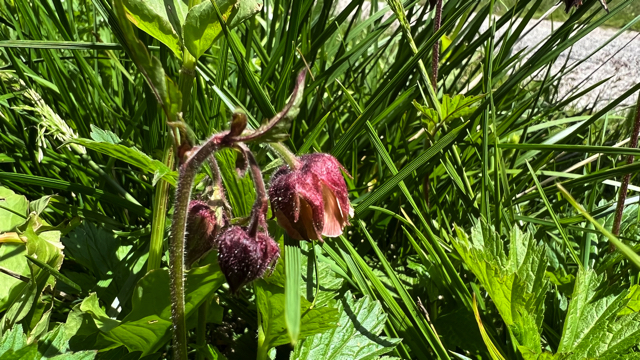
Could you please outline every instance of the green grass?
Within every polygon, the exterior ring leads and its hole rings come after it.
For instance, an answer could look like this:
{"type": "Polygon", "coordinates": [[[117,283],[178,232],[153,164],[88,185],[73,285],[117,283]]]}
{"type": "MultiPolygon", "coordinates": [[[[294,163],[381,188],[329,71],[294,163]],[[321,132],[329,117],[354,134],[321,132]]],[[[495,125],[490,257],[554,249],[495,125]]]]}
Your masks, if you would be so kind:
{"type": "MultiPolygon", "coordinates": [[[[55,353],[64,357],[110,359],[150,357],[172,359],[170,272],[179,268],[179,256],[169,257],[172,220],[176,212],[175,185],[179,182],[173,137],[199,144],[229,128],[229,122],[239,110],[246,115],[249,130],[258,128],[286,107],[301,69],[309,72],[294,109],[270,142],[247,142],[267,183],[280,164],[283,146],[298,155],[311,152],[330,153],[342,164],[354,216],[341,236],[314,243],[290,241],[270,213],[267,219],[268,232],[281,246],[281,257],[271,273],[245,287],[236,297],[230,293],[214,250],[186,273],[186,333],[190,358],[264,359],[273,351],[278,359],[306,359],[355,357],[354,352],[414,359],[510,359],[551,357],[616,359],[637,357],[640,329],[640,274],[635,265],[640,225],[636,187],[630,187],[619,236],[611,235],[620,182],[625,174],[637,174],[640,164],[624,161],[639,150],[613,146],[630,137],[636,109],[619,109],[620,102],[638,97],[639,83],[598,110],[569,106],[590,89],[579,88],[563,98],[557,94],[558,82],[587,59],[551,69],[561,54],[600,26],[626,26],[640,6],[633,0],[611,2],[607,15],[596,0],[588,0],[567,15],[557,9],[552,19],[564,21],[534,54],[514,52],[514,44],[539,14],[554,4],[545,0],[503,2],[492,8],[489,1],[444,0],[441,29],[434,33],[432,12],[421,1],[391,2],[396,13],[387,20],[382,4],[363,14],[364,0],[351,0],[346,11],[334,15],[335,0],[269,0],[254,14],[247,9],[245,22],[217,26],[231,4],[221,1],[204,16],[190,25],[211,35],[212,44],[198,45],[196,35],[186,47],[177,21],[140,10],[154,1],[60,0],[17,1],[0,3],[0,302],[2,358],[37,358],[55,353]],[[441,42],[435,90],[431,83],[433,47],[441,42]],[[486,31],[483,25],[495,12],[501,15],[486,31]],[[609,250],[621,241],[623,252],[609,250]],[[197,60],[188,54],[204,50],[197,60]]],[[[237,175],[238,152],[226,148],[215,154],[231,210],[228,219],[234,224],[246,225],[256,197],[253,175],[237,175]]],[[[214,169],[205,166],[196,174],[191,196],[213,200],[217,188],[214,169]]],[[[169,1],[177,11],[187,3],[169,1]]]]}

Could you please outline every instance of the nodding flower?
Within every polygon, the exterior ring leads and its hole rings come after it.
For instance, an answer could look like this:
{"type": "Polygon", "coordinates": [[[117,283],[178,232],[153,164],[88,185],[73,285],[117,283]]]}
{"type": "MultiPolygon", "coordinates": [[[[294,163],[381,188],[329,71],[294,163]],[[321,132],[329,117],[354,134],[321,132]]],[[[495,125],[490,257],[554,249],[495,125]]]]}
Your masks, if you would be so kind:
{"type": "Polygon", "coordinates": [[[205,202],[197,200],[193,200],[189,203],[187,219],[187,230],[185,248],[186,253],[185,262],[187,267],[191,267],[191,265],[211,251],[215,247],[217,236],[221,228],[226,225],[226,218],[221,210],[216,213],[216,209],[205,202]]]}
{"type": "Polygon", "coordinates": [[[320,153],[316,153],[301,156],[297,158],[298,164],[293,168],[286,166],[281,167],[272,175],[269,193],[272,209],[277,219],[278,224],[283,227],[290,237],[300,240],[322,240],[322,236],[336,237],[342,234],[345,226],[349,224],[348,218],[353,216],[353,211],[348,198],[348,191],[342,173],[344,169],[340,163],[331,155],[320,153]]]}
{"type": "Polygon", "coordinates": [[[218,238],[218,261],[221,269],[229,285],[231,293],[236,293],[245,285],[255,280],[264,276],[267,271],[272,269],[280,255],[280,250],[277,243],[264,232],[258,232],[252,237],[246,229],[239,226],[230,226],[221,233],[218,238]]]}

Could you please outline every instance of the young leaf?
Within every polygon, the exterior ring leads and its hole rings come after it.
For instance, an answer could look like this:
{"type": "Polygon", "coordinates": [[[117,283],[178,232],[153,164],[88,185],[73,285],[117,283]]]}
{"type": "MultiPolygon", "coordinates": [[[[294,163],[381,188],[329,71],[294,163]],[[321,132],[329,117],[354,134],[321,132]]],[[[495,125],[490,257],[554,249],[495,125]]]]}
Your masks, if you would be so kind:
{"type": "Polygon", "coordinates": [[[182,45],[178,34],[180,23],[177,18],[174,8],[178,10],[179,6],[166,6],[165,1],[159,0],[123,0],[127,13],[127,18],[136,26],[161,42],[171,49],[178,57],[182,57],[182,45]]]}
{"type": "Polygon", "coordinates": [[[539,246],[531,234],[522,232],[518,228],[514,228],[509,235],[510,240],[508,256],[503,247],[503,243],[498,234],[482,219],[472,228],[471,239],[460,229],[456,227],[457,237],[453,241],[454,246],[468,267],[476,276],[488,293],[521,350],[541,354],[540,332],[544,315],[544,303],[549,281],[545,274],[547,263],[544,246],[539,246]]]}
{"type": "Polygon", "coordinates": [[[154,182],[161,178],[175,186],[177,179],[177,173],[173,171],[160,161],[153,159],[135,147],[129,147],[119,144],[115,144],[107,142],[99,142],[87,139],[80,138],[70,139],[70,142],[79,144],[89,149],[128,163],[154,175],[154,182]]]}
{"type": "Polygon", "coordinates": [[[622,355],[631,351],[640,341],[640,313],[634,312],[626,314],[623,312],[630,301],[628,295],[629,291],[625,289],[604,287],[605,280],[603,276],[599,276],[592,270],[579,270],[572,298],[567,312],[562,337],[558,349],[558,354],[562,359],[575,360],[588,358],[607,359],[619,359],[622,355]]]}
{"type": "MultiPolygon", "coordinates": [[[[290,339],[287,333],[285,322],[284,310],[285,298],[284,289],[278,286],[269,284],[263,280],[256,281],[256,292],[258,308],[261,314],[262,326],[264,333],[265,341],[269,348],[289,343],[290,339]]],[[[339,317],[337,309],[329,307],[314,308],[310,309],[310,303],[305,299],[301,297],[301,310],[302,314],[300,331],[298,339],[301,339],[335,328],[339,317]]]]}
{"type": "Polygon", "coordinates": [[[13,191],[5,187],[0,186],[0,233],[12,231],[18,226],[26,222],[29,208],[29,203],[25,196],[15,194],[13,191]]]}
{"type": "Polygon", "coordinates": [[[356,301],[350,291],[338,303],[338,309],[340,316],[338,327],[302,340],[295,348],[290,358],[299,360],[310,359],[371,359],[389,352],[402,340],[380,336],[385,324],[387,316],[379,303],[367,295],[356,301]]]}
{"type": "MultiPolygon", "coordinates": [[[[184,40],[185,46],[191,54],[197,59],[204,54],[207,49],[211,46],[222,30],[211,1],[206,0],[190,9],[185,20],[184,29],[184,40]]],[[[215,0],[217,5],[221,12],[224,21],[227,21],[233,10],[237,0],[215,0]]]]}
{"type": "MultiPolygon", "coordinates": [[[[452,97],[447,94],[443,95],[441,107],[443,118],[442,124],[451,121],[456,118],[468,116],[474,112],[477,106],[473,105],[485,96],[484,95],[468,96],[461,95],[459,94],[452,97]]],[[[427,121],[436,124],[440,122],[436,111],[418,103],[414,100],[414,106],[425,116],[427,121]]]]}

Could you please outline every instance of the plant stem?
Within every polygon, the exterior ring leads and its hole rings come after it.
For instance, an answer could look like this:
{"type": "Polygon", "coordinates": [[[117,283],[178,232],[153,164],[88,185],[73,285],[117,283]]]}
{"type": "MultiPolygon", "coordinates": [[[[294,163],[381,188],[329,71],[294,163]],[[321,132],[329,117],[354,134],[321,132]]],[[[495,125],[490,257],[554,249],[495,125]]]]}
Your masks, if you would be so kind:
{"type": "Polygon", "coordinates": [[[204,161],[216,150],[220,147],[226,132],[214,135],[180,166],[175,198],[172,226],[172,237],[170,245],[170,264],[169,268],[171,284],[171,304],[173,328],[173,342],[174,358],[178,360],[187,360],[187,333],[185,313],[184,274],[184,261],[186,228],[188,207],[190,201],[192,186],[198,170],[204,161]]]}
{"type": "Polygon", "coordinates": [[[193,86],[193,82],[195,78],[195,68],[197,60],[190,54],[186,48],[185,48],[183,52],[184,54],[183,63],[179,73],[179,81],[178,81],[181,94],[182,94],[182,106],[181,110],[183,113],[183,118],[186,119],[189,108],[190,101],[191,97],[191,91],[193,86]]]}
{"type": "Polygon", "coordinates": [[[256,199],[252,210],[250,224],[249,222],[247,234],[253,238],[256,234],[260,225],[266,225],[266,213],[268,209],[268,199],[264,182],[260,168],[252,152],[245,146],[243,146],[249,165],[253,180],[256,193],[256,199]]]}
{"type": "MultiPolygon", "coordinates": [[[[631,174],[625,174],[621,183],[614,221],[612,231],[615,236],[619,235],[625,200],[626,200],[626,195],[631,174]]],[[[629,146],[631,148],[636,148],[638,144],[638,136],[640,132],[640,95],[639,93],[636,108],[635,119],[629,146]]],[[[626,163],[629,164],[633,163],[634,157],[633,155],[628,155],[626,163]]],[[[612,253],[615,249],[615,245],[610,242],[610,250],[612,253]]]]}
{"type": "MultiPolygon", "coordinates": [[[[266,338],[264,330],[262,324],[262,318],[259,308],[257,312],[258,332],[258,342],[257,355],[256,360],[268,360],[268,343],[266,342],[266,338]]],[[[254,290],[257,286],[259,285],[254,285],[254,290]]],[[[254,292],[258,295],[258,290],[254,292]]]]}
{"type": "MultiPolygon", "coordinates": [[[[147,272],[160,268],[163,249],[164,230],[165,226],[169,195],[169,183],[161,179],[157,185],[154,196],[150,243],[149,253],[147,267],[147,272]]],[[[174,162],[171,140],[167,139],[165,146],[163,157],[163,163],[171,169],[173,168],[174,162]]]]}
{"type": "MultiPolygon", "coordinates": [[[[437,91],[437,80],[438,76],[440,44],[440,40],[436,40],[433,46],[432,55],[432,85],[435,91],[437,91]]],[[[434,19],[434,34],[439,30],[441,25],[442,5],[442,0],[438,0],[436,4],[436,11],[434,19]]]]}
{"type": "MultiPolygon", "coordinates": [[[[200,349],[204,348],[206,341],[206,324],[207,312],[209,304],[209,301],[205,301],[198,309],[198,321],[196,331],[196,343],[200,349]]],[[[203,352],[196,352],[196,360],[204,360],[203,352]]]]}
{"type": "Polygon", "coordinates": [[[269,143],[269,144],[272,149],[277,152],[282,159],[291,169],[295,170],[300,168],[301,164],[294,153],[289,150],[287,146],[279,142],[269,143]]]}

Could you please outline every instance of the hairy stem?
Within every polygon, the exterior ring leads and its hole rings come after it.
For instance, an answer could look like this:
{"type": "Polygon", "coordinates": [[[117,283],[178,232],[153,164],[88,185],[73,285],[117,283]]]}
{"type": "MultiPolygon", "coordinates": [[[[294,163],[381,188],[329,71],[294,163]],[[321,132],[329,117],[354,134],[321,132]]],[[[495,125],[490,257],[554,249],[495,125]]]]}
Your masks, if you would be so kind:
{"type": "Polygon", "coordinates": [[[266,224],[266,213],[268,209],[268,199],[265,186],[260,168],[252,152],[245,146],[245,152],[249,165],[256,193],[256,199],[252,209],[251,218],[248,228],[248,235],[254,238],[260,226],[266,224]]]}
{"type": "MultiPolygon", "coordinates": [[[[622,180],[616,210],[612,231],[615,236],[619,235],[624,206],[626,198],[628,186],[631,174],[625,174],[622,180]]],[[[638,136],[640,132],[640,95],[639,93],[636,108],[635,119],[629,146],[631,148],[636,148],[638,144],[638,136]]],[[[627,157],[626,163],[629,164],[633,163],[634,157],[632,154],[627,157]]],[[[612,253],[615,249],[615,245],[610,242],[610,250],[612,253]]]]}
{"type": "MultiPolygon", "coordinates": [[[[436,40],[433,46],[432,53],[432,85],[435,91],[437,89],[437,84],[439,64],[440,40],[436,40]]],[[[436,11],[434,19],[434,34],[439,30],[441,25],[442,7],[442,0],[438,0],[436,4],[436,11]]]]}
{"type": "Polygon", "coordinates": [[[230,216],[232,208],[231,207],[227,200],[226,195],[224,188],[222,177],[219,166],[216,159],[213,153],[208,159],[209,164],[213,177],[212,179],[214,184],[218,189],[220,199],[225,210],[230,216]]]}
{"type": "Polygon", "coordinates": [[[190,201],[193,182],[200,166],[212,153],[220,147],[227,132],[214,135],[180,166],[175,198],[172,226],[172,237],[170,247],[170,272],[172,304],[173,342],[174,358],[180,360],[187,360],[187,333],[185,313],[184,273],[185,267],[184,261],[186,228],[188,207],[190,201]]]}

